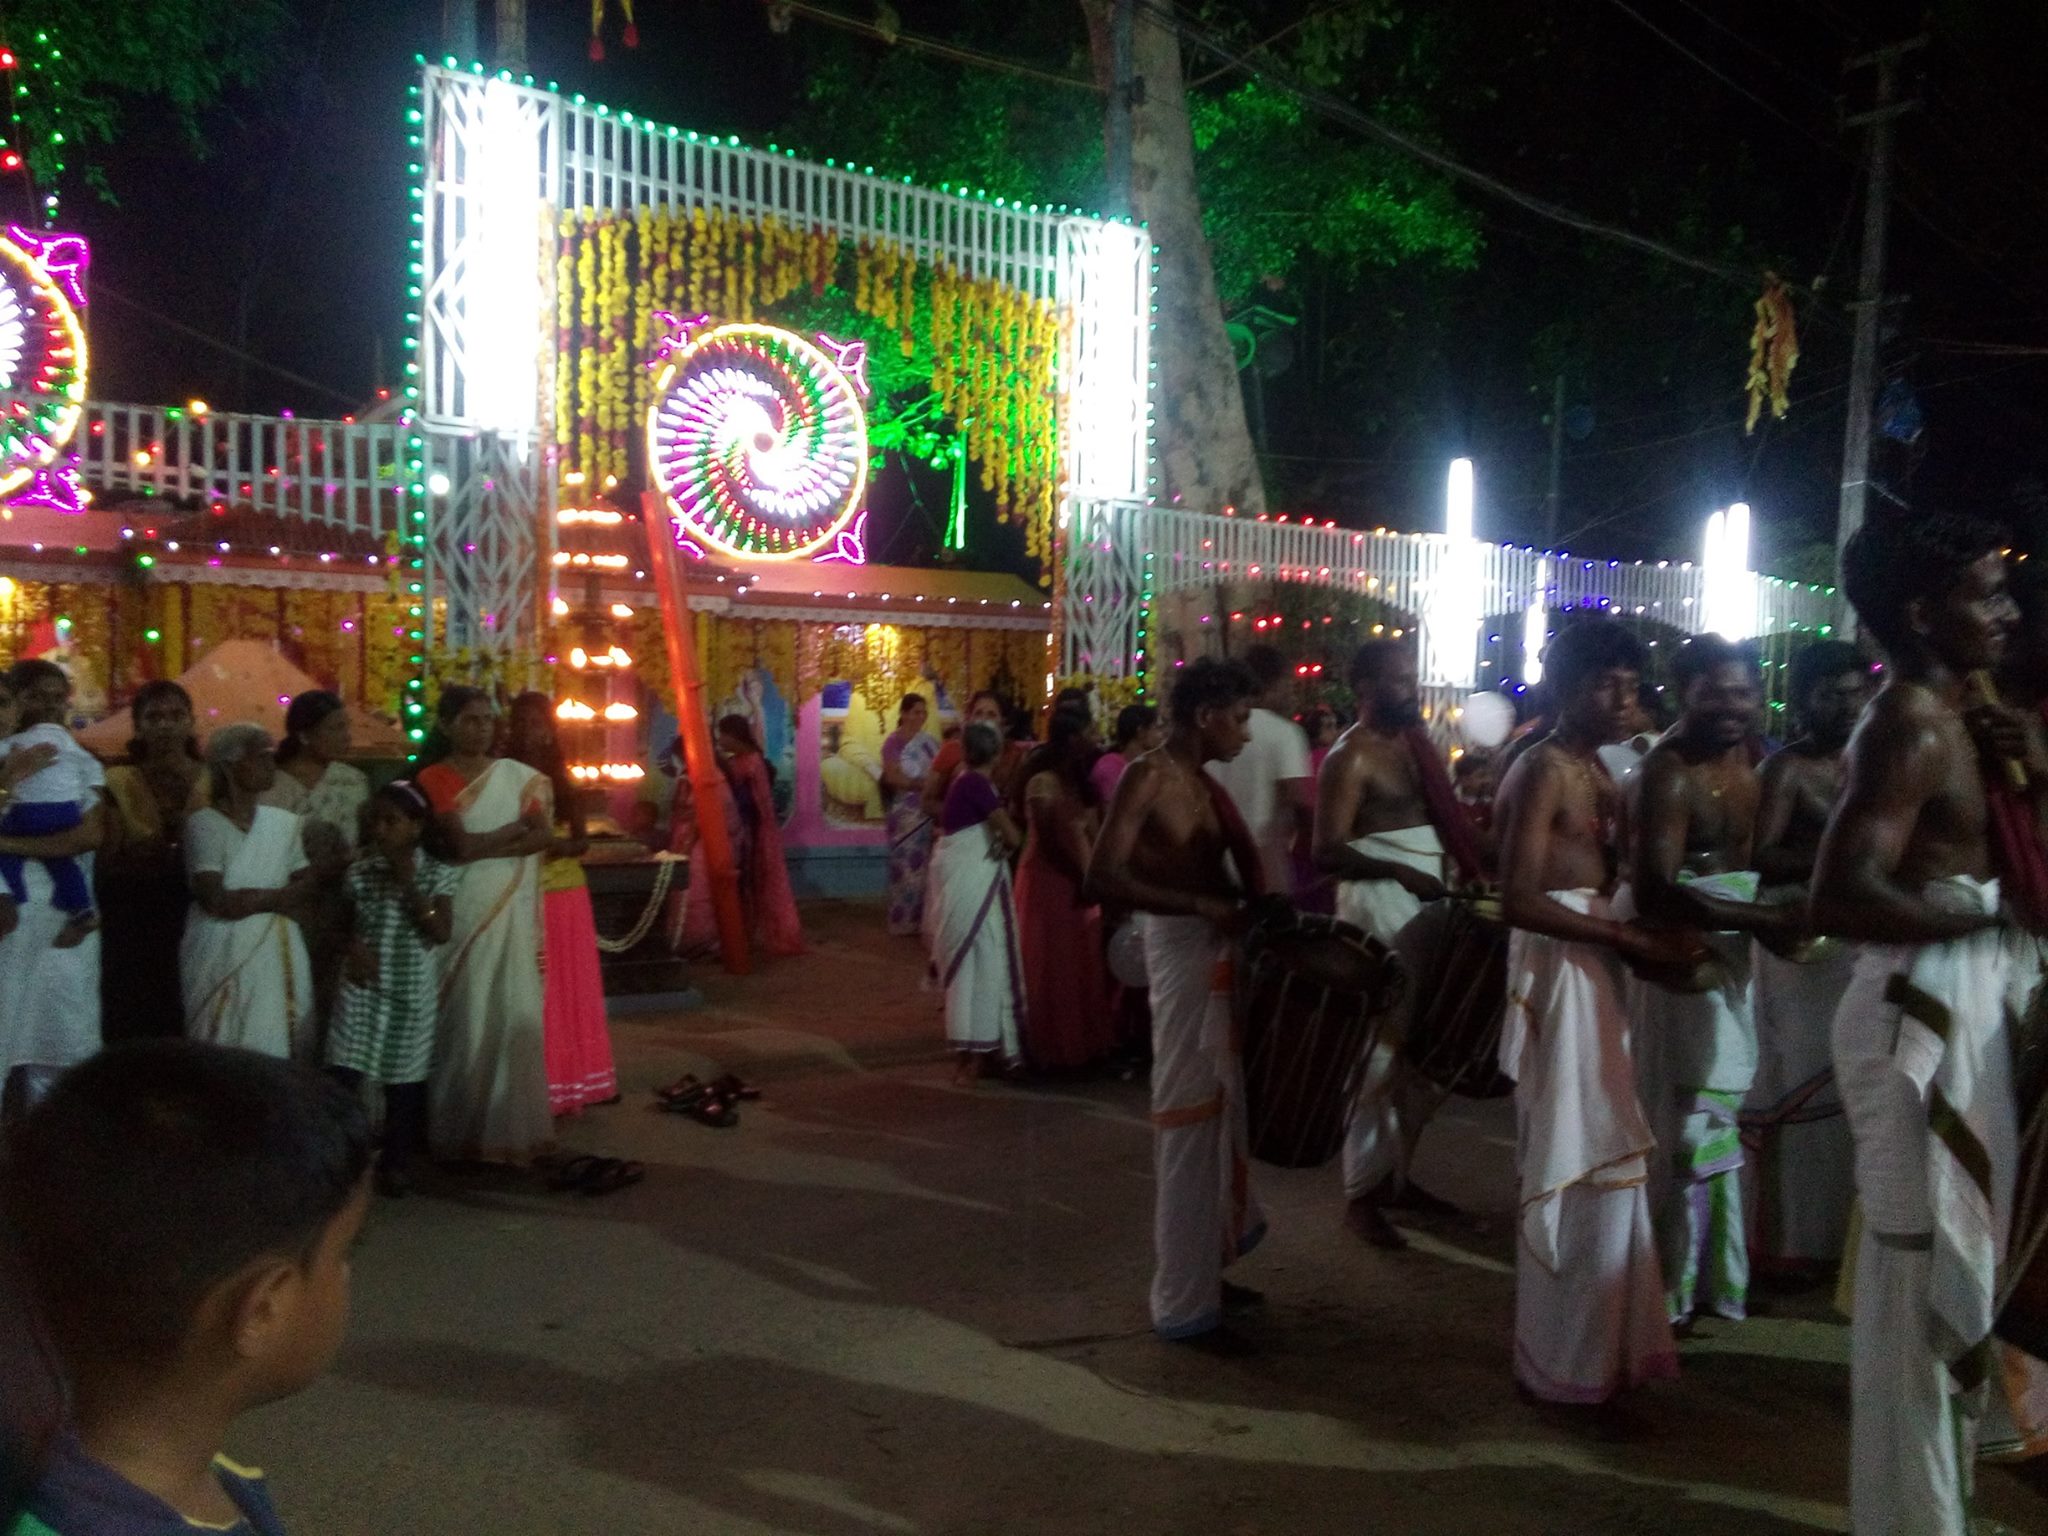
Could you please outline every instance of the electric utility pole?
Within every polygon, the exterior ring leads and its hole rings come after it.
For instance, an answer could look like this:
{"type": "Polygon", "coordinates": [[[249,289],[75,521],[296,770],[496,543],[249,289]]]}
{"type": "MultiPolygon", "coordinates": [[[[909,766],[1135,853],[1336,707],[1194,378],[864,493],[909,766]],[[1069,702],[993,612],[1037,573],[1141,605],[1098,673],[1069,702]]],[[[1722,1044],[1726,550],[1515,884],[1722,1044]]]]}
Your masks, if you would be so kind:
{"type": "Polygon", "coordinates": [[[1109,0],[1109,92],[1106,107],[1105,142],[1108,189],[1113,211],[1125,216],[1136,217],[1133,177],[1134,110],[1136,103],[1133,34],[1135,0],[1109,0]]]}
{"type": "Polygon", "coordinates": [[[447,54],[465,63],[480,58],[477,0],[444,0],[442,38],[443,47],[447,54]]]}
{"type": "Polygon", "coordinates": [[[526,65],[527,29],[527,0],[495,0],[494,61],[497,68],[507,70],[516,75],[524,73],[526,65]]]}
{"type": "Polygon", "coordinates": [[[1872,109],[1845,119],[1845,126],[1868,128],[1866,207],[1855,312],[1855,329],[1836,540],[1838,554],[1864,522],[1870,481],[1871,432],[1882,336],[1885,264],[1893,129],[1897,119],[1920,103],[1896,100],[1900,62],[1905,55],[1926,45],[1924,34],[1850,61],[1848,71],[1876,68],[1876,88],[1872,109]]]}

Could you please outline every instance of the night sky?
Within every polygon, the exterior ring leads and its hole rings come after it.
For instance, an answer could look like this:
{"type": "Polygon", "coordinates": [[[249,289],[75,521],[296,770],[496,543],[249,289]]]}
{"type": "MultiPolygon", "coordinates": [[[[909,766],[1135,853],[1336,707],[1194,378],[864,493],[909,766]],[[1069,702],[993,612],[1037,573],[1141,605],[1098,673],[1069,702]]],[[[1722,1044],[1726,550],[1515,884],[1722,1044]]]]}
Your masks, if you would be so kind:
{"type": "MultiPolygon", "coordinates": [[[[1807,312],[1794,418],[1759,445],[1713,425],[1737,414],[1750,293],[1687,278],[1472,194],[1487,240],[1480,270],[1430,292],[1450,312],[1440,345],[1412,390],[1423,425],[1376,437],[1329,421],[1305,367],[1271,387],[1272,450],[1316,471],[1316,511],[1370,524],[1439,505],[1442,458],[1466,450],[1481,458],[1482,534],[1538,537],[1548,399],[1532,398],[1530,314],[1614,302],[1618,345],[1655,349],[1659,313],[1707,306],[1714,352],[1673,340],[1669,379],[1637,366],[1630,384],[1575,389],[1565,522],[1591,551],[1689,554],[1703,511],[1743,490],[1770,513],[1763,536],[1767,556],[1827,539],[1835,496],[1857,235],[1855,137],[1841,131],[1842,61],[1857,46],[1915,25],[1917,10],[1831,0],[1644,0],[1634,7],[1773,109],[1745,99],[1609,4],[1505,0],[1461,40],[1462,91],[1440,127],[1458,156],[1523,188],[1617,223],[1654,211],[1660,183],[1715,182],[1708,223],[1690,232],[1693,246],[1712,253],[1735,222],[1779,252],[1795,282],[1828,276],[1827,300],[1807,312]],[[1512,28],[1544,24],[1553,48],[1540,60],[1517,55],[1512,28]]],[[[441,53],[441,6],[415,0],[305,4],[278,78],[209,114],[209,154],[195,161],[174,133],[135,132],[100,159],[118,204],[69,185],[63,223],[92,237],[94,397],[168,403],[200,395],[219,408],[338,415],[398,378],[407,222],[404,110],[416,52],[441,53]],[[267,369],[177,332],[161,316],[248,351],[267,369]]],[[[1895,219],[1894,289],[1911,295],[1894,352],[1928,424],[1919,445],[1887,449],[1885,472],[1910,481],[1915,502],[1975,503],[2024,521],[2042,511],[2047,359],[1943,350],[1923,338],[2048,346],[2048,117],[2027,73],[2048,33],[2035,7],[1965,14],[1914,67],[1928,105],[1901,125],[1902,189],[1916,209],[1895,219]]],[[[529,68],[541,79],[665,122],[765,142],[793,110],[809,49],[874,48],[798,19],[788,36],[772,35],[759,0],[642,0],[638,51],[620,47],[614,10],[605,62],[587,59],[587,6],[532,0],[529,68]]],[[[955,0],[900,0],[904,27],[932,36],[989,38],[994,14],[955,0]]],[[[1358,301],[1387,306],[1402,299],[1398,271],[1358,301]]],[[[866,17],[874,7],[840,0],[835,8],[866,17]]]]}

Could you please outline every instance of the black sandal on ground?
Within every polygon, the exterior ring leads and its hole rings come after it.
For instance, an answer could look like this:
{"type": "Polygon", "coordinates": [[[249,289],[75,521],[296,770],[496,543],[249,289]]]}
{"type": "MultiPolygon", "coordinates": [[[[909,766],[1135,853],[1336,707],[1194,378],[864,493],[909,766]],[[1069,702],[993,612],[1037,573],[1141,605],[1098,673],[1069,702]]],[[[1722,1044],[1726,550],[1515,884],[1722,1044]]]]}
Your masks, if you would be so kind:
{"type": "Polygon", "coordinates": [[[556,1166],[550,1181],[550,1188],[557,1192],[566,1192],[583,1187],[608,1160],[596,1155],[586,1154],[572,1157],[556,1166]]]}
{"type": "Polygon", "coordinates": [[[739,1116],[730,1099],[715,1087],[711,1087],[687,1103],[677,1106],[679,1110],[706,1125],[716,1128],[728,1128],[738,1124],[739,1116]]]}
{"type": "Polygon", "coordinates": [[[728,1073],[714,1080],[710,1085],[713,1091],[732,1101],[752,1101],[761,1099],[761,1089],[745,1084],[737,1075],[728,1073]]]}
{"type": "Polygon", "coordinates": [[[643,1163],[633,1160],[603,1159],[582,1183],[579,1191],[586,1196],[600,1196],[612,1193],[638,1183],[645,1179],[646,1169],[643,1163]]]}
{"type": "Polygon", "coordinates": [[[685,1074],[672,1083],[652,1090],[656,1097],[665,1104],[673,1104],[678,1100],[692,1095],[702,1090],[706,1085],[693,1074],[685,1074]]]}

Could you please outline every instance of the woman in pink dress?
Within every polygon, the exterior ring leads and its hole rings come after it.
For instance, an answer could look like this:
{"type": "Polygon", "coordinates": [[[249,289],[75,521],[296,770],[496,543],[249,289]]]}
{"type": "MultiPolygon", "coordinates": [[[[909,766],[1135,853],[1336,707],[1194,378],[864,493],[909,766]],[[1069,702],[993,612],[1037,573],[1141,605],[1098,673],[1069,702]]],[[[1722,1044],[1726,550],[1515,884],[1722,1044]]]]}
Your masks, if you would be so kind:
{"type": "Polygon", "coordinates": [[[1017,782],[1028,830],[1015,884],[1027,1006],[1023,1047],[1032,1066],[1048,1070],[1082,1067],[1105,1058],[1115,1045],[1098,907],[1082,901],[1081,885],[1099,823],[1099,808],[1088,776],[1094,754],[1093,724],[1085,706],[1054,710],[1046,743],[1025,762],[1017,782]]]}
{"type": "Polygon", "coordinates": [[[773,773],[746,717],[736,713],[723,716],[716,724],[717,740],[741,819],[747,825],[746,853],[741,868],[746,907],[750,925],[761,949],[769,955],[792,956],[805,952],[801,923],[790,885],[773,797],[773,773]]]}
{"type": "Polygon", "coordinates": [[[514,699],[509,713],[508,756],[544,774],[551,783],[558,830],[542,866],[544,949],[544,1049],[552,1114],[573,1115],[590,1106],[618,1102],[619,1096],[591,901],[580,859],[590,846],[582,796],[571,783],[555,731],[552,701],[544,694],[526,691],[514,699]]]}

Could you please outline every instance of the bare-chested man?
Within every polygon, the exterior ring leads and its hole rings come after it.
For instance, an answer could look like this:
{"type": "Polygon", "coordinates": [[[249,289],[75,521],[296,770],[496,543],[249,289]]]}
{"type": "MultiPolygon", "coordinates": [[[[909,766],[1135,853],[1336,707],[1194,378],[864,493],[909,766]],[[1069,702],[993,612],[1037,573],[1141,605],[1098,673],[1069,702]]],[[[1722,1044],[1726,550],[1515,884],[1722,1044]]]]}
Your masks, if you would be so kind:
{"type": "Polygon", "coordinates": [[[1738,1321],[1746,1315],[1749,1268],[1741,1202],[1739,1110],[1756,1076],[1757,1044],[1750,990],[1752,932],[1774,936],[1796,933],[1803,923],[1803,907],[1760,905],[1750,857],[1760,788],[1748,748],[1761,697],[1760,673],[1754,657],[1716,635],[1686,641],[1673,664],[1673,682],[1682,704],[1681,718],[1644,758],[1631,784],[1631,871],[1624,907],[1657,924],[1702,933],[1714,955],[1709,967],[1673,986],[1656,977],[1632,976],[1625,989],[1641,1098],[1659,1149],[1651,1170],[1650,1195],[1671,1318],[1683,1327],[1699,1309],[1738,1321]]]}
{"type": "MultiPolygon", "coordinates": [[[[1842,1257],[1853,1194],[1853,1146],[1833,1077],[1831,1020],[1853,969],[1853,947],[1835,940],[1789,945],[1763,938],[1753,948],[1758,1054],[1756,1077],[1741,1116],[1757,1210],[1749,1224],[1751,1264],[1760,1272],[1811,1278],[1832,1269],[1842,1257]]],[[[1789,702],[1802,733],[1763,764],[1753,852],[1764,903],[1805,902],[1823,830],[1841,792],[1844,748],[1870,693],[1870,670],[1853,644],[1819,640],[1796,654],[1791,664],[1789,702]]]]}
{"type": "Polygon", "coordinates": [[[1597,763],[1597,748],[1619,737],[1635,699],[1643,658],[1637,640],[1613,620],[1592,617],[1566,628],[1545,653],[1545,675],[1556,699],[1557,728],[1510,769],[1499,802],[1503,907],[1512,932],[1500,1066],[1516,1081],[1517,1161],[1521,1200],[1516,1265],[1515,1374],[1524,1393],[1556,1403],[1594,1404],[1646,1379],[1676,1374],[1676,1358],[1658,1273],[1645,1185],[1653,1142],[1639,1103],[1622,1000],[1620,957],[1656,964],[1689,964],[1703,953],[1695,939],[1622,921],[1612,911],[1623,803],[1620,790],[1597,763]]]}
{"type": "Polygon", "coordinates": [[[1960,1536],[1983,1396],[1970,1390],[1998,1374],[1990,1330],[2017,1144],[2004,1006],[2014,958],[2001,924],[1978,753],[1965,722],[1968,677],[2000,662],[2017,615],[2006,589],[1998,530],[1968,519],[1920,512],[1865,525],[1843,551],[1843,583],[1866,631],[1886,649],[1891,669],[1849,743],[1846,786],[1820,847],[1810,906],[1818,929],[1865,942],[1832,1028],[1838,1086],[1854,1134],[1856,1185],[1864,1223],[1856,1255],[1852,1350],[1851,1525],[1860,1536],[1960,1536]]]}
{"type": "Polygon", "coordinates": [[[1399,953],[1411,979],[1393,1020],[1384,1021],[1347,1130],[1343,1161],[1348,1226],[1378,1247],[1401,1248],[1407,1243],[1385,1214],[1387,1208],[1444,1213],[1454,1208],[1413,1184],[1407,1177],[1415,1143],[1441,1096],[1402,1064],[1400,1053],[1407,1018],[1423,989],[1435,985],[1443,898],[1453,873],[1479,877],[1480,836],[1455,804],[1446,772],[1422,730],[1417,661],[1414,649],[1398,640],[1370,641],[1355,654],[1351,678],[1360,717],[1334,744],[1317,780],[1314,855],[1318,870],[1337,876],[1336,914],[1399,953]],[[1460,819],[1458,825],[1440,829],[1434,822],[1423,776],[1433,768],[1442,781],[1435,801],[1460,819]]]}
{"type": "Polygon", "coordinates": [[[1153,1327],[1164,1339],[1227,1341],[1221,1329],[1225,1307],[1257,1302],[1258,1294],[1225,1284],[1221,1270],[1264,1236],[1264,1217],[1249,1187],[1242,1067],[1232,1044],[1230,966],[1232,936],[1242,924],[1246,895],[1230,870],[1259,871],[1258,852],[1225,793],[1203,770],[1205,762],[1228,761],[1244,748],[1255,682],[1235,664],[1204,659],[1185,666],[1173,685],[1166,744],[1133,760],[1119,784],[1089,863],[1089,896],[1137,911],[1149,982],[1153,1041],[1152,1118],[1155,1129],[1155,1269],[1150,1302],[1153,1327]]]}

